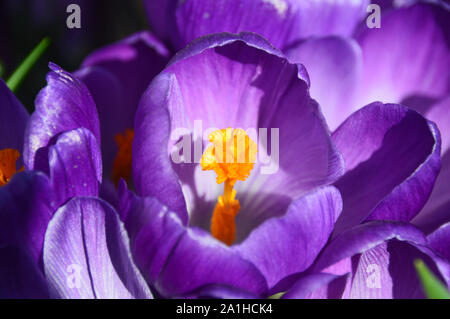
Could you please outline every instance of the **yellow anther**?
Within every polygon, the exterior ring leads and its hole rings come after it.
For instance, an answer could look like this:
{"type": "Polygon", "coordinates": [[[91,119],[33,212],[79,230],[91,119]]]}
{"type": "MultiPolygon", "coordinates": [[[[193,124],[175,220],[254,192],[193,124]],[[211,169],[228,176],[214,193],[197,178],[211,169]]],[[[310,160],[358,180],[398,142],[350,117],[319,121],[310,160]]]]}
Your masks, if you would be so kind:
{"type": "Polygon", "coordinates": [[[14,149],[7,148],[0,150],[0,186],[3,186],[7,184],[14,174],[18,172],[23,171],[23,166],[20,170],[16,170],[16,161],[20,156],[20,152],[14,149]]]}
{"type": "Polygon", "coordinates": [[[224,194],[220,196],[214,210],[211,222],[211,232],[214,237],[229,245],[234,241],[236,232],[235,221],[235,217],[240,208],[239,201],[235,199],[236,193],[233,187],[237,180],[244,181],[250,174],[256,160],[257,148],[256,143],[250,139],[244,130],[227,128],[212,132],[209,136],[209,141],[213,144],[207,148],[203,155],[201,161],[202,170],[214,170],[217,175],[216,182],[219,184],[224,182],[224,194]]]}
{"type": "Polygon", "coordinates": [[[115,141],[118,147],[117,154],[113,164],[112,174],[112,178],[116,185],[117,185],[121,177],[127,181],[131,179],[132,164],[132,144],[134,136],[134,131],[130,129],[126,129],[125,134],[119,134],[115,135],[115,141]]]}

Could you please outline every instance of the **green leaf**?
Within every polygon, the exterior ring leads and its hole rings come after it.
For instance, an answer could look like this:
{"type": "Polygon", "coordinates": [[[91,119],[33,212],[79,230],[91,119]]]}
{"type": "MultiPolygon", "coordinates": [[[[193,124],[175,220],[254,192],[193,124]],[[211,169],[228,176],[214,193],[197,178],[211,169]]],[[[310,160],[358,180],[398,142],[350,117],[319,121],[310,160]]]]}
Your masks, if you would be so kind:
{"type": "Polygon", "coordinates": [[[420,279],[422,286],[427,298],[432,299],[450,299],[450,294],[445,285],[439,281],[439,280],[429,269],[422,260],[418,259],[414,261],[415,267],[420,279]]]}
{"type": "Polygon", "coordinates": [[[7,85],[11,91],[15,92],[28,73],[34,65],[39,59],[46,50],[50,43],[50,39],[46,37],[42,40],[40,42],[27,57],[10,77],[7,81],[7,85]]]}

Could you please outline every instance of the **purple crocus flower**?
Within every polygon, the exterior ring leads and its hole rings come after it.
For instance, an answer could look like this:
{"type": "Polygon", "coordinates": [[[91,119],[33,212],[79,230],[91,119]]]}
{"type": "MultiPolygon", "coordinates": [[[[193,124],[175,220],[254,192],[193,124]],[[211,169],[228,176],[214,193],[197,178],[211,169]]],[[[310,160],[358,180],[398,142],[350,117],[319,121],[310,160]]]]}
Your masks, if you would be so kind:
{"type": "MultiPolygon", "coordinates": [[[[202,1],[180,1],[166,0],[164,6],[157,6],[151,1],[146,2],[150,23],[158,36],[167,38],[175,47],[181,47],[195,37],[215,32],[235,32],[250,31],[260,34],[285,53],[291,62],[300,63],[305,66],[311,79],[310,93],[319,103],[329,126],[332,131],[336,130],[353,112],[374,101],[381,101],[385,103],[400,103],[417,111],[437,124],[442,136],[442,147],[443,161],[442,170],[430,199],[416,219],[417,211],[407,219],[414,219],[414,223],[428,233],[449,220],[449,206],[447,178],[450,170],[448,148],[450,144],[449,99],[449,80],[450,56],[448,38],[450,15],[448,5],[439,1],[432,3],[417,1],[406,1],[388,5],[382,1],[381,29],[369,29],[365,22],[367,1],[313,1],[259,1],[255,0],[218,2],[202,1]]],[[[359,186],[350,192],[357,198],[360,192],[370,192],[370,183],[366,189],[359,186]]],[[[342,219],[348,214],[344,211],[342,219]]]]}
{"type": "MultiPolygon", "coordinates": [[[[331,136],[315,101],[309,97],[309,78],[303,66],[290,63],[284,55],[255,34],[244,33],[237,35],[223,33],[204,37],[195,41],[176,55],[164,71],[155,78],[143,96],[136,117],[133,150],[133,176],[138,198],[126,191],[124,182],[120,187],[120,213],[129,233],[135,261],[147,280],[164,297],[208,296],[225,297],[235,296],[262,297],[292,289],[288,296],[295,296],[294,288],[303,283],[299,280],[313,275],[321,280],[323,270],[328,279],[345,275],[328,269],[342,259],[349,260],[379,245],[403,245],[418,250],[440,277],[448,280],[448,261],[429,248],[422,232],[406,222],[420,210],[430,193],[440,167],[440,137],[435,125],[417,113],[401,105],[373,103],[356,112],[331,136]],[[221,189],[213,172],[204,172],[199,163],[185,162],[176,165],[171,159],[173,146],[179,142],[171,133],[180,129],[187,129],[186,136],[195,131],[194,122],[200,120],[206,128],[279,128],[279,170],[271,175],[264,175],[262,163],[256,163],[248,178],[236,182],[234,189],[240,208],[235,220],[236,234],[231,246],[221,243],[208,232],[213,230],[212,214],[220,203],[221,189]],[[336,188],[325,186],[334,182],[345,198],[345,188],[372,183],[372,193],[363,195],[359,201],[343,201],[336,188]],[[380,168],[389,171],[391,178],[379,177],[380,168]],[[358,226],[363,222],[377,219],[399,221],[395,222],[374,221],[358,226]],[[347,160],[346,175],[341,177],[344,171],[342,157],[347,160]],[[342,219],[342,208],[352,212],[342,219]],[[377,210],[370,210],[372,203],[378,200],[377,210]]],[[[410,296],[415,296],[420,284],[411,280],[410,296]]],[[[402,284],[398,272],[391,275],[396,284],[402,284]]],[[[383,266],[397,265],[386,260],[383,266]]],[[[200,135],[200,145],[207,145],[200,135]]]]}
{"type": "MultiPolygon", "coordinates": [[[[16,174],[0,187],[0,298],[151,298],[152,294],[132,260],[127,235],[115,209],[99,198],[99,186],[102,179],[102,168],[98,132],[98,118],[93,100],[83,83],[55,65],[51,64],[51,71],[47,77],[48,85],[40,93],[36,101],[36,109],[25,128],[28,114],[2,81],[0,85],[0,108],[3,122],[2,147],[13,147],[21,151],[25,131],[23,158],[26,168],[33,166],[34,170],[16,174]]],[[[1,158],[0,170],[3,178],[5,158],[1,158]]]]}

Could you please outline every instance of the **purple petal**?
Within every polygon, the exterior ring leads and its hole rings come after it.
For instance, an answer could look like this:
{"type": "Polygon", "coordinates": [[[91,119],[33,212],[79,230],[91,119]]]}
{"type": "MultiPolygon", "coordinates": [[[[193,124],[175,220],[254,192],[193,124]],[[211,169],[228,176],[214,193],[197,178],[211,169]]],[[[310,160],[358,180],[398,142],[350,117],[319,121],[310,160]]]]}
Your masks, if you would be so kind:
{"type": "Polygon", "coordinates": [[[450,221],[450,200],[449,196],[450,192],[450,183],[448,182],[450,179],[450,151],[447,151],[442,158],[442,168],[438,176],[434,187],[429,199],[424,207],[416,217],[412,221],[412,223],[418,226],[422,230],[427,233],[429,233],[445,223],[450,221]]]}
{"type": "Polygon", "coordinates": [[[336,275],[325,273],[317,273],[305,277],[296,282],[294,286],[287,291],[282,297],[284,299],[335,299],[339,298],[343,291],[342,286],[344,286],[347,279],[347,275],[336,275]],[[335,291],[337,287],[339,291],[335,291]]]}
{"type": "Polygon", "coordinates": [[[30,259],[29,255],[19,247],[15,246],[0,247],[0,298],[3,299],[37,299],[48,298],[48,292],[44,276],[41,270],[34,261],[30,259]]]}
{"type": "Polygon", "coordinates": [[[405,223],[397,222],[389,222],[373,221],[355,227],[339,235],[326,246],[312,268],[313,271],[321,271],[345,259],[369,250],[386,241],[394,238],[403,241],[410,241],[422,245],[426,245],[426,240],[423,234],[413,226],[405,223]]]}
{"type": "Polygon", "coordinates": [[[449,93],[448,84],[450,80],[449,73],[443,70],[450,70],[449,33],[450,12],[436,5],[423,3],[390,11],[381,18],[381,29],[369,29],[363,25],[357,39],[363,51],[363,76],[359,90],[360,96],[356,106],[360,107],[373,101],[392,102],[398,103],[411,96],[422,96],[426,98],[437,99],[442,98],[449,93]]]}
{"type": "Polygon", "coordinates": [[[21,248],[35,265],[40,265],[44,239],[44,235],[49,221],[57,207],[54,193],[47,176],[36,172],[23,172],[15,175],[9,183],[0,189],[0,246],[15,245],[21,248]]]}
{"type": "Polygon", "coordinates": [[[125,225],[130,237],[132,252],[137,264],[146,278],[158,291],[162,295],[167,297],[196,295],[204,293],[210,293],[217,297],[222,292],[224,296],[241,291],[245,294],[260,295],[267,290],[266,282],[258,270],[249,262],[241,258],[238,254],[209,235],[195,229],[185,229],[178,217],[154,198],[137,198],[130,193],[125,191],[123,182],[121,188],[121,207],[126,212],[121,212],[121,216],[125,216],[125,225]],[[217,288],[222,286],[227,286],[231,290],[217,288]]]}
{"type": "Polygon", "coordinates": [[[0,150],[7,148],[12,148],[22,152],[25,128],[29,115],[23,106],[20,102],[9,89],[4,82],[0,78],[0,150]]]}
{"type": "Polygon", "coordinates": [[[353,271],[352,284],[348,286],[344,294],[345,298],[393,299],[425,298],[413,261],[419,259],[423,260],[439,279],[443,280],[438,268],[433,259],[419,250],[415,246],[408,243],[396,240],[390,240],[390,241],[379,245],[363,253],[358,260],[357,265],[353,271]]]}
{"type": "Polygon", "coordinates": [[[103,201],[92,198],[75,198],[60,208],[50,222],[45,236],[44,251],[44,264],[45,274],[51,288],[51,293],[53,297],[70,298],[152,298],[151,293],[133,262],[128,246],[129,242],[125,230],[113,208],[103,201]]]}
{"type": "Polygon", "coordinates": [[[155,3],[150,0],[145,1],[150,24],[157,34],[163,38],[169,38],[175,48],[179,49],[198,37],[213,33],[225,32],[236,33],[245,31],[259,34],[281,49],[305,37],[313,35],[321,36],[326,35],[351,35],[355,27],[366,14],[367,1],[362,0],[350,1],[306,1],[284,0],[243,0],[213,1],[203,0],[179,2],[175,0],[166,0],[155,3]]]}
{"type": "Polygon", "coordinates": [[[340,124],[355,110],[354,99],[355,88],[361,72],[362,62],[362,58],[361,51],[357,43],[352,40],[340,37],[331,37],[311,38],[302,42],[290,48],[286,53],[290,61],[297,63],[302,63],[307,68],[311,81],[311,96],[318,101],[325,116],[327,123],[332,131],[340,124]]]}
{"type": "Polygon", "coordinates": [[[344,209],[336,224],[335,234],[367,220],[380,219],[404,221],[409,221],[417,214],[424,205],[430,194],[440,167],[440,137],[435,125],[427,121],[417,113],[403,106],[392,104],[373,103],[356,112],[341,125],[333,134],[333,140],[339,151],[343,154],[346,164],[346,174],[335,184],[342,194],[344,205],[344,209]]]}
{"type": "Polygon", "coordinates": [[[60,133],[74,129],[83,127],[91,131],[99,142],[100,136],[97,110],[89,92],[83,83],[66,71],[51,63],[49,66],[51,70],[47,76],[47,86],[41,90],[36,99],[36,109],[30,119],[25,136],[24,153],[24,158],[26,169],[42,169],[45,171],[45,157],[43,162],[37,159],[43,152],[44,156],[48,152],[44,149],[51,143],[53,138],[60,133]],[[44,167],[35,167],[43,164],[44,167]]]}
{"type": "Polygon", "coordinates": [[[265,294],[267,290],[267,285],[265,279],[253,264],[242,258],[239,254],[200,229],[193,229],[189,228],[180,237],[179,241],[168,257],[162,273],[155,286],[164,296],[177,295],[182,295],[206,285],[215,284],[231,286],[243,291],[261,296],[265,294]]]}
{"type": "MultiPolygon", "coordinates": [[[[270,143],[271,128],[279,129],[280,167],[274,174],[263,174],[268,165],[257,163],[248,181],[236,184],[236,188],[243,212],[252,211],[266,218],[286,211],[272,208],[285,207],[292,200],[316,187],[331,183],[342,174],[342,159],[332,145],[326,125],[317,105],[308,95],[308,84],[303,67],[288,63],[285,57],[257,35],[245,33],[239,35],[223,34],[212,35],[200,39],[178,54],[166,70],[156,77],[143,97],[136,118],[136,133],[133,146],[133,175],[138,195],[156,197],[173,211],[178,213],[183,222],[187,219],[185,199],[182,192],[193,194],[194,200],[186,199],[192,213],[192,224],[206,228],[208,223],[207,219],[219,194],[219,188],[210,172],[202,172],[198,163],[201,152],[190,158],[195,163],[174,164],[169,155],[175,142],[169,139],[171,133],[180,128],[187,129],[189,138],[194,129],[194,121],[200,120],[203,130],[228,127],[249,129],[267,128],[270,143]],[[202,203],[193,201],[202,197],[202,203]]],[[[248,229],[238,230],[239,236],[243,238],[248,229]]],[[[207,136],[203,136],[202,147],[207,145],[207,136]]],[[[260,154],[265,146],[260,144],[260,154]]]]}
{"type": "Polygon", "coordinates": [[[102,170],[100,149],[94,135],[87,129],[82,128],[61,134],[54,145],[49,148],[49,156],[50,178],[57,197],[58,203],[63,203],[72,197],[77,196],[97,196],[99,192],[99,184],[102,178],[102,170]]]}
{"type": "Polygon", "coordinates": [[[114,160],[117,154],[118,148],[114,138],[116,134],[124,132],[126,128],[134,127],[127,124],[124,120],[128,116],[124,116],[124,106],[125,94],[118,78],[114,74],[101,67],[94,66],[84,68],[74,73],[88,88],[91,93],[97,107],[99,115],[100,125],[102,154],[105,176],[110,176],[112,169],[114,160]]]}
{"type": "Polygon", "coordinates": [[[246,259],[252,262],[261,272],[265,277],[270,288],[286,276],[306,270],[314,261],[320,251],[327,242],[342,208],[342,201],[339,193],[334,187],[326,187],[300,198],[293,202],[283,217],[269,219],[257,228],[239,245],[234,248],[246,259]]]}
{"type": "Polygon", "coordinates": [[[443,225],[436,230],[427,237],[428,241],[428,246],[440,254],[444,257],[450,262],[450,223],[448,223],[443,225]]]}

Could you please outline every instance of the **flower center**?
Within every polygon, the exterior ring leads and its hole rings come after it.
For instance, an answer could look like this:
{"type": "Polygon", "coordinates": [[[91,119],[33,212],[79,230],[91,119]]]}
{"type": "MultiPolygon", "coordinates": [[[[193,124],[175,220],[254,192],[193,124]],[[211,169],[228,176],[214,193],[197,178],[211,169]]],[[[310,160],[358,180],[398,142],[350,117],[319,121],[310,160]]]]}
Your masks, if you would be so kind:
{"type": "Polygon", "coordinates": [[[23,167],[17,171],[16,168],[16,161],[20,156],[20,152],[14,149],[7,148],[0,150],[0,187],[6,185],[15,173],[23,171],[23,167]]]}
{"type": "Polygon", "coordinates": [[[112,175],[113,180],[117,186],[120,179],[130,180],[132,168],[132,144],[134,135],[134,131],[131,129],[126,129],[124,133],[115,135],[114,139],[118,147],[117,154],[113,164],[112,175]]]}
{"type": "Polygon", "coordinates": [[[233,243],[236,234],[235,217],[240,208],[239,201],[235,199],[236,193],[233,187],[237,180],[244,181],[250,174],[256,160],[257,148],[256,143],[250,139],[244,130],[227,128],[212,132],[209,136],[209,141],[213,144],[206,149],[201,159],[201,165],[203,170],[214,170],[217,175],[216,183],[220,184],[224,181],[224,191],[223,195],[219,197],[212,216],[211,225],[211,232],[214,237],[229,245],[233,243]]]}

